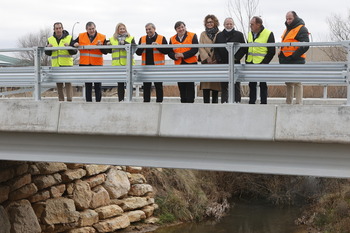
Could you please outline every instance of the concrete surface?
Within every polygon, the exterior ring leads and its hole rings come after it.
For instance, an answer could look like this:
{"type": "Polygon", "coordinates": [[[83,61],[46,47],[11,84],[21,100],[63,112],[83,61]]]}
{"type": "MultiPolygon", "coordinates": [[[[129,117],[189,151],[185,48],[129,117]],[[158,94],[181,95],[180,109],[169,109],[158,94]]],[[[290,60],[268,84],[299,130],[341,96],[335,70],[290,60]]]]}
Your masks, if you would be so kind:
{"type": "Polygon", "coordinates": [[[43,101],[14,100],[0,100],[0,160],[15,160],[123,165],[196,169],[259,173],[350,178],[350,106],[318,105],[271,105],[226,104],[212,105],[207,104],[149,103],[98,103],[43,101]]]}
{"type": "Polygon", "coordinates": [[[59,117],[58,133],[92,134],[132,135],[143,135],[154,136],[158,135],[159,127],[161,105],[157,104],[147,104],[149,105],[133,103],[126,104],[124,103],[83,103],[62,103],[61,105],[59,117]]]}
{"type": "Polygon", "coordinates": [[[289,141],[299,141],[333,143],[350,143],[350,106],[318,105],[271,105],[225,104],[215,105],[211,104],[143,103],[131,103],[121,102],[109,103],[105,102],[99,103],[71,102],[12,100],[0,100],[1,113],[0,120],[0,131],[43,132],[70,134],[91,134],[137,136],[150,136],[169,137],[244,140],[289,141]]]}
{"type": "Polygon", "coordinates": [[[57,128],[59,120],[59,115],[61,106],[59,102],[45,101],[38,102],[34,101],[18,100],[1,100],[0,103],[1,114],[0,115],[0,131],[24,131],[31,132],[29,131],[42,132],[57,132],[57,128]]]}
{"type": "Polygon", "coordinates": [[[274,136],[275,113],[276,107],[272,105],[257,105],[231,104],[210,105],[198,104],[163,104],[162,109],[160,129],[160,136],[175,137],[205,138],[249,140],[273,140],[274,136]]]}

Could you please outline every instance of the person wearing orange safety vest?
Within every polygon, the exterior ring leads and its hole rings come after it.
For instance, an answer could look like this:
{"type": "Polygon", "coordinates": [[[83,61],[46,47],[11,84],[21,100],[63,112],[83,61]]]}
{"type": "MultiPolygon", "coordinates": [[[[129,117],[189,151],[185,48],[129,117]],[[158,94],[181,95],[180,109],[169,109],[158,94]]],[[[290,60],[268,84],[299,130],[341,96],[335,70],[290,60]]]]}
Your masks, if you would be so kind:
{"type": "MultiPolygon", "coordinates": [[[[86,25],[86,33],[80,33],[78,37],[72,43],[74,47],[96,45],[101,45],[106,44],[106,36],[97,32],[95,23],[89,21],[86,25]]],[[[104,50],[96,49],[80,49],[80,61],[79,66],[103,66],[103,54],[108,54],[104,50]]],[[[102,82],[94,82],[95,96],[96,102],[100,102],[102,98],[102,93],[101,88],[102,82]]],[[[87,102],[92,102],[92,82],[85,82],[85,94],[87,102]]]]}
{"type": "MultiPolygon", "coordinates": [[[[165,65],[165,54],[169,54],[169,49],[163,48],[140,48],[136,50],[136,54],[142,57],[142,65],[165,65]]],[[[139,41],[139,45],[154,45],[167,44],[167,41],[165,37],[156,33],[156,26],[152,23],[148,23],[145,27],[147,35],[141,37],[139,41]]],[[[151,98],[151,88],[152,82],[143,82],[143,102],[150,102],[151,98]]],[[[154,82],[155,87],[156,91],[156,102],[163,102],[163,89],[162,82],[154,82]]]]}
{"type": "MultiPolygon", "coordinates": [[[[174,60],[175,65],[197,64],[198,60],[196,55],[198,52],[198,48],[184,48],[174,48],[170,50],[168,56],[174,60]]],[[[186,30],[186,26],[183,21],[176,22],[174,27],[177,34],[170,38],[170,44],[178,45],[187,44],[199,44],[198,39],[196,34],[186,30]]],[[[181,103],[194,103],[195,95],[195,86],[194,82],[178,82],[178,86],[180,94],[181,103]]]]}
{"type": "MultiPolygon", "coordinates": [[[[285,21],[286,29],[282,36],[282,42],[309,42],[309,33],[305,25],[304,21],[300,18],[298,16],[295,11],[289,11],[286,15],[286,23],[285,21]]],[[[286,46],[282,47],[279,53],[279,60],[280,64],[305,64],[306,53],[309,48],[308,46],[295,47],[293,46],[286,46]]],[[[296,104],[302,104],[303,91],[301,83],[286,82],[287,89],[286,100],[286,104],[292,104],[294,93],[295,91],[296,104]]]]}
{"type": "MultiPolygon", "coordinates": [[[[77,50],[73,49],[67,50],[45,50],[45,54],[51,57],[51,63],[52,67],[60,67],[73,66],[73,59],[72,55],[77,54],[77,50]]],[[[61,22],[55,22],[54,25],[54,32],[53,36],[49,37],[47,43],[47,47],[62,47],[69,46],[72,41],[72,36],[69,35],[68,31],[64,30],[61,22]]],[[[72,101],[73,94],[73,90],[72,86],[70,82],[65,82],[65,86],[67,97],[67,101],[72,101]]],[[[59,101],[64,101],[63,83],[56,83],[59,101]]]]}
{"type": "MultiPolygon", "coordinates": [[[[115,28],[115,32],[111,38],[107,41],[107,45],[116,45],[114,46],[129,44],[135,44],[135,42],[134,37],[129,34],[126,27],[124,23],[118,23],[115,28]]],[[[114,48],[109,51],[112,55],[112,66],[126,66],[127,62],[127,52],[124,48],[120,49],[118,48],[114,48]]],[[[118,82],[118,98],[119,102],[124,101],[125,91],[125,83],[123,82],[118,82]]],[[[132,62],[134,66],[135,62],[133,58],[132,62]]]]}

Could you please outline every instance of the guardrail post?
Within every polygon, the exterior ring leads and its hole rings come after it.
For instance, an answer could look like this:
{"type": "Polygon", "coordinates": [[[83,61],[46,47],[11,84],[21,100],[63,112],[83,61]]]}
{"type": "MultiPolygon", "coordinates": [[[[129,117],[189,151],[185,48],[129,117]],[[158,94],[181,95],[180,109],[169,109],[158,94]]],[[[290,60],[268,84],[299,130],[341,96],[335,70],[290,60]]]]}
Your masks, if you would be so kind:
{"type": "Polygon", "coordinates": [[[234,72],[234,64],[235,58],[234,60],[235,48],[233,44],[234,43],[227,43],[226,49],[228,50],[229,71],[228,73],[229,77],[228,86],[228,103],[234,103],[235,94],[234,72]]]}
{"type": "Polygon", "coordinates": [[[125,47],[125,49],[127,53],[126,73],[127,79],[126,87],[127,89],[127,102],[131,102],[132,101],[133,91],[133,77],[132,73],[133,67],[133,55],[134,51],[131,44],[126,44],[125,47]]]}
{"type": "Polygon", "coordinates": [[[346,46],[347,52],[347,70],[346,74],[347,82],[347,104],[345,105],[350,106],[350,43],[348,42],[346,46]]]}
{"type": "Polygon", "coordinates": [[[327,99],[328,95],[328,85],[324,85],[323,88],[323,99],[327,99]]]}
{"type": "Polygon", "coordinates": [[[42,47],[34,47],[34,65],[35,79],[33,97],[34,95],[34,100],[38,101],[41,100],[41,56],[44,50],[44,48],[42,47]]]}

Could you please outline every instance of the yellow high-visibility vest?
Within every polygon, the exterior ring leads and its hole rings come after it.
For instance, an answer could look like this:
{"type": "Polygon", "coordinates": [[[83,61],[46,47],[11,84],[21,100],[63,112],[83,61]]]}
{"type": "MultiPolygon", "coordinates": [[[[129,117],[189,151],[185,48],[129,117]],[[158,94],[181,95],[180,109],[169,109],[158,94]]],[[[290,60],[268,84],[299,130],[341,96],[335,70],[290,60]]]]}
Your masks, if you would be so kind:
{"type": "MultiPolygon", "coordinates": [[[[69,54],[68,50],[55,50],[57,51],[52,51],[51,59],[51,63],[52,67],[67,66],[73,66],[73,59],[71,55],[69,54]]],[[[52,36],[48,38],[48,43],[53,45],[53,47],[62,47],[66,46],[63,44],[68,43],[68,44],[71,42],[72,36],[68,35],[64,38],[62,38],[58,45],[56,38],[53,36],[52,36]]]]}
{"type": "MultiPolygon", "coordinates": [[[[112,49],[112,66],[125,66],[126,64],[127,53],[125,49],[112,49]]],[[[113,45],[119,45],[119,41],[113,37],[110,38],[110,43],[113,45]]],[[[131,44],[133,39],[133,37],[132,36],[125,38],[125,41],[131,44]]],[[[132,62],[134,66],[135,62],[133,58],[132,61],[132,62]]]]}
{"type": "MultiPolygon", "coordinates": [[[[249,47],[248,51],[248,55],[246,60],[247,62],[251,62],[255,64],[259,64],[262,62],[266,55],[268,51],[268,48],[266,47],[249,47]]],[[[248,37],[248,43],[267,43],[269,37],[271,33],[271,31],[267,29],[264,29],[264,30],[260,32],[259,37],[255,39],[255,42],[253,39],[253,33],[251,32],[249,32],[248,37]]]]}

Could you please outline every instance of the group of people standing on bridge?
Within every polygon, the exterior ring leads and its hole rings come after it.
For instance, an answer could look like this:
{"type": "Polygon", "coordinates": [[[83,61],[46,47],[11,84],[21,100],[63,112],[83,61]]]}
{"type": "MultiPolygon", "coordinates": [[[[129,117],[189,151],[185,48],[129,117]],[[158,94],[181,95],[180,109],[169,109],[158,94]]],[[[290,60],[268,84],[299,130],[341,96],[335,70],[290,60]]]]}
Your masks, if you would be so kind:
{"type": "MultiPolygon", "coordinates": [[[[250,21],[250,31],[245,42],[243,33],[236,31],[233,18],[225,18],[224,23],[224,29],[220,31],[217,16],[208,14],[203,21],[205,29],[201,34],[199,40],[195,33],[187,31],[185,23],[181,21],[176,22],[174,27],[176,34],[170,38],[169,44],[224,44],[232,42],[246,43],[275,43],[274,33],[264,27],[262,17],[254,16],[250,21]]],[[[165,65],[165,54],[173,60],[175,65],[198,64],[229,64],[228,52],[225,47],[218,48],[202,47],[200,48],[138,48],[135,53],[142,57],[142,65],[165,65]]],[[[54,34],[47,41],[47,47],[59,47],[70,46],[75,47],[91,45],[115,45],[136,44],[135,38],[128,33],[126,26],[122,23],[118,23],[113,36],[107,39],[105,35],[97,32],[96,25],[92,22],[86,23],[86,32],[82,33],[75,39],[64,29],[62,23],[58,22],[54,24],[54,34]]],[[[112,66],[125,66],[127,62],[127,53],[125,49],[115,48],[111,49],[80,49],[80,59],[79,66],[103,66],[103,54],[112,53],[112,66]]],[[[276,47],[257,47],[242,47],[234,54],[234,63],[239,64],[245,55],[245,64],[269,64],[275,55],[276,47]]],[[[293,10],[286,13],[286,28],[282,36],[282,42],[309,42],[309,34],[304,22],[293,10]]],[[[200,82],[200,88],[203,92],[203,103],[218,103],[219,93],[221,91],[221,103],[228,103],[228,82],[200,82]]],[[[309,47],[305,46],[298,47],[286,46],[281,48],[278,54],[280,64],[305,64],[305,54],[309,47]]],[[[73,66],[73,55],[77,53],[77,49],[68,49],[66,50],[46,50],[45,54],[51,56],[52,67],[64,66],[73,66]]],[[[156,32],[156,27],[152,22],[145,25],[146,34],[139,39],[138,45],[148,44],[153,45],[168,44],[166,38],[156,32]]],[[[181,103],[193,103],[195,99],[195,82],[178,82],[181,103]]],[[[302,104],[302,83],[293,83],[287,82],[287,93],[286,104],[292,104],[295,92],[296,104],[302,104]]],[[[102,100],[102,82],[85,82],[85,94],[87,102],[92,102],[92,87],[94,87],[96,103],[102,100]]],[[[73,91],[71,83],[57,83],[59,101],[64,101],[63,85],[65,85],[67,96],[67,101],[72,101],[73,91]]],[[[260,104],[267,104],[268,88],[266,82],[260,82],[260,104]]],[[[143,102],[150,102],[152,82],[143,82],[143,102]]],[[[257,99],[257,82],[250,82],[249,104],[255,104],[257,99]]],[[[163,82],[155,82],[156,96],[156,102],[163,102],[163,82]]],[[[123,102],[125,93],[125,86],[122,81],[118,86],[118,100],[123,102]]],[[[240,82],[235,82],[235,102],[241,102],[241,93],[240,82]]]]}

